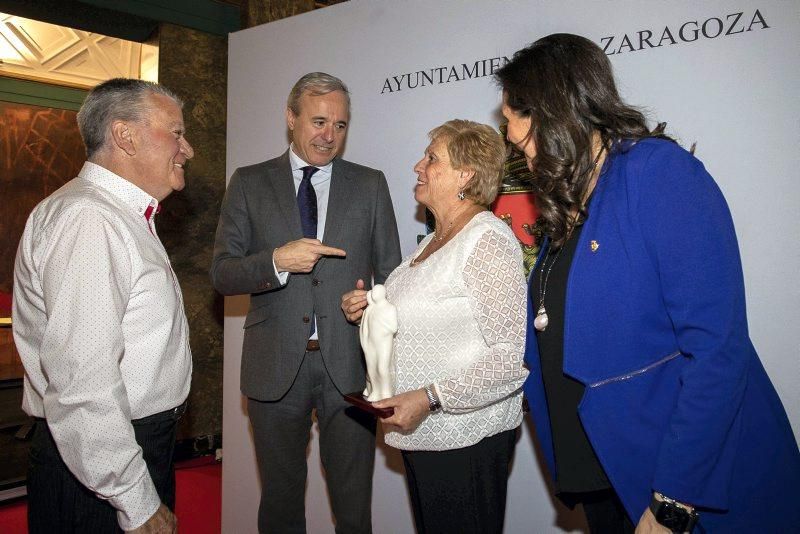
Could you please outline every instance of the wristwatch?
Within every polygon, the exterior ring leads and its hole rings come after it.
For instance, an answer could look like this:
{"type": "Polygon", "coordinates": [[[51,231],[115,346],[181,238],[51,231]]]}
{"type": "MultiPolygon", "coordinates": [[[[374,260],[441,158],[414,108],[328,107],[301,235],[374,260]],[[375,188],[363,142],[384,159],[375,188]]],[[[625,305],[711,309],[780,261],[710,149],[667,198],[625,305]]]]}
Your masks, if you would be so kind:
{"type": "Polygon", "coordinates": [[[425,387],[424,390],[426,394],[429,404],[429,411],[434,412],[441,408],[441,403],[436,395],[432,384],[425,387]]]}
{"type": "Polygon", "coordinates": [[[674,500],[656,491],[651,501],[649,507],[655,518],[658,523],[674,532],[682,533],[691,531],[697,523],[699,519],[699,513],[695,510],[690,510],[679,504],[674,500]]]}

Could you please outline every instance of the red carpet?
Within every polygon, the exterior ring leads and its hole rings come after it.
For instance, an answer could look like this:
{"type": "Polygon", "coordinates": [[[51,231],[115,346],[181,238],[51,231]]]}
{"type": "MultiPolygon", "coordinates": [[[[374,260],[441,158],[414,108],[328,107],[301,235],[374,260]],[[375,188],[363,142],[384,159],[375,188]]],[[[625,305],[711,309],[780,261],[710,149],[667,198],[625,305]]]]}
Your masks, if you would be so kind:
{"type": "Polygon", "coordinates": [[[221,463],[214,462],[209,464],[179,467],[176,472],[176,514],[178,518],[178,532],[188,534],[219,534],[221,530],[221,463]]]}
{"type": "Polygon", "coordinates": [[[27,534],[27,520],[26,513],[27,509],[26,502],[23,500],[16,501],[11,504],[0,504],[0,530],[5,534],[27,534]]]}
{"type": "MultiPolygon", "coordinates": [[[[180,464],[176,472],[176,512],[178,519],[178,532],[186,534],[219,534],[221,527],[221,464],[211,460],[200,459],[180,464]]],[[[27,508],[25,498],[10,504],[0,504],[0,531],[4,534],[27,534],[27,508]]]]}

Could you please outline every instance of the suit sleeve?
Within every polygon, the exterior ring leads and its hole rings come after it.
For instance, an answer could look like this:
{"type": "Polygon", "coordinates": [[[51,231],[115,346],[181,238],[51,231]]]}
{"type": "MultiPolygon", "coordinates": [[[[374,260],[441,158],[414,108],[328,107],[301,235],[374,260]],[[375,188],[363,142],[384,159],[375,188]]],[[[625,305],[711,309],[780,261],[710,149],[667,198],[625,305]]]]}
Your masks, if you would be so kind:
{"type": "Polygon", "coordinates": [[[390,274],[399,264],[402,258],[401,254],[396,220],[386,178],[383,173],[379,172],[378,186],[376,192],[374,227],[372,238],[372,254],[373,272],[376,284],[383,284],[390,274]]]}
{"type": "Polygon", "coordinates": [[[671,411],[664,413],[667,428],[657,456],[652,488],[680,501],[703,507],[727,509],[727,489],[730,484],[737,431],[735,423],[745,390],[747,366],[754,353],[747,331],[743,277],[737,241],[729,209],[717,185],[698,160],[674,146],[667,150],[654,150],[642,171],[644,177],[638,210],[647,250],[659,276],[663,301],[672,322],[679,349],[689,360],[680,377],[680,390],[671,411]]]}
{"type": "Polygon", "coordinates": [[[215,238],[212,264],[210,274],[214,288],[223,295],[232,295],[256,293],[278,288],[282,284],[275,270],[272,258],[274,250],[265,250],[251,253],[251,220],[242,177],[238,169],[232,176],[223,200],[215,238]]]}

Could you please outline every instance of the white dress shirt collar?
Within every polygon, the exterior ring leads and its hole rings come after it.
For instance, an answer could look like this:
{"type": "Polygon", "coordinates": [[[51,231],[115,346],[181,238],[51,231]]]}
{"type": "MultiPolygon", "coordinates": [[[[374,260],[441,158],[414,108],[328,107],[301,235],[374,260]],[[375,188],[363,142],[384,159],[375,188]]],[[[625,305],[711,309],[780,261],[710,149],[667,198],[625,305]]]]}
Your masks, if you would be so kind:
{"type": "MultiPolygon", "coordinates": [[[[291,143],[289,153],[290,164],[293,175],[298,175],[298,171],[302,177],[302,167],[311,166],[310,164],[306,162],[295,153],[294,145],[291,143]]],[[[332,172],[333,160],[326,165],[322,166],[312,165],[320,169],[312,177],[311,181],[314,185],[330,177],[332,172]]]]}
{"type": "Polygon", "coordinates": [[[159,201],[131,182],[100,165],[86,161],[83,166],[78,176],[101,187],[112,194],[144,218],[148,207],[152,207],[148,222],[151,222],[160,208],[159,201]]]}

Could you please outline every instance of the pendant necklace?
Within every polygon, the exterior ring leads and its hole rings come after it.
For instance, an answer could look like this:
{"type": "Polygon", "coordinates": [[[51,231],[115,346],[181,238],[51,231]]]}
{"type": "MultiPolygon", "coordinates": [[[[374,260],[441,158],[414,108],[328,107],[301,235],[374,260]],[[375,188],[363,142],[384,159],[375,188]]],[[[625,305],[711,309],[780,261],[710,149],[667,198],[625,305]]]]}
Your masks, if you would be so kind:
{"type": "MultiPolygon", "coordinates": [[[[546,255],[542,260],[542,267],[540,271],[539,296],[539,305],[534,322],[534,326],[537,331],[544,331],[549,323],[549,319],[544,302],[550,273],[552,269],[573,233],[577,220],[574,220],[567,232],[565,240],[561,247],[557,252],[549,267],[546,268],[546,255]]],[[[601,148],[594,160],[592,169],[595,173],[600,159],[605,148],[601,148]]],[[[583,210],[583,204],[578,211],[578,214],[583,210]]]]}
{"type": "Polygon", "coordinates": [[[441,242],[448,237],[454,225],[454,224],[458,217],[457,217],[452,220],[444,231],[440,234],[434,230],[434,235],[433,240],[437,242],[441,242]]]}
{"type": "Polygon", "coordinates": [[[542,267],[540,271],[539,296],[539,305],[536,316],[534,320],[534,326],[537,331],[544,331],[549,324],[549,320],[546,309],[544,304],[548,280],[553,267],[558,259],[561,253],[566,246],[572,234],[574,228],[574,224],[569,230],[566,238],[560,249],[558,250],[549,267],[546,269],[546,255],[543,259],[542,267]],[[547,271],[545,275],[545,270],[547,271]]]}

